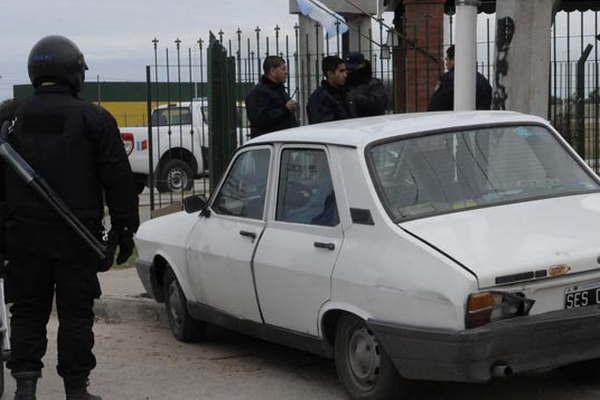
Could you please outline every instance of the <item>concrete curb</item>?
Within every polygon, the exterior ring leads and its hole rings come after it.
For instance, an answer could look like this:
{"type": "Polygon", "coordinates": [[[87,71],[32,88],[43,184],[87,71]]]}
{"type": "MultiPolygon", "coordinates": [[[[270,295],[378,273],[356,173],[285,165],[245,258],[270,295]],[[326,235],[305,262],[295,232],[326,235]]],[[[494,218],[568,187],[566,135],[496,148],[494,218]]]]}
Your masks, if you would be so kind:
{"type": "Polygon", "coordinates": [[[94,310],[96,317],[110,323],[131,322],[156,323],[167,326],[167,317],[164,305],[158,303],[152,299],[140,297],[126,296],[102,295],[102,298],[96,300],[94,306],[94,310]]]}

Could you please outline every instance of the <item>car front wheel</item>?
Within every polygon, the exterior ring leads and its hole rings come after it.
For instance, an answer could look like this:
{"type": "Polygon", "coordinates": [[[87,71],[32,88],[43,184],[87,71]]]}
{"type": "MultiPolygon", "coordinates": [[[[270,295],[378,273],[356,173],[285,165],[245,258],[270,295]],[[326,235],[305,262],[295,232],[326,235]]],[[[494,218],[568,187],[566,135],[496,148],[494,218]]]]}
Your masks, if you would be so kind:
{"type": "Polygon", "coordinates": [[[352,399],[369,400],[397,399],[400,394],[400,378],[393,364],[372,332],[361,319],[352,315],[341,316],[336,328],[335,345],[335,363],[338,376],[352,399]]]}
{"type": "Polygon", "coordinates": [[[206,329],[206,323],[192,318],[187,308],[187,301],[174,273],[170,268],[165,273],[164,282],[165,306],[169,325],[173,334],[177,340],[188,343],[198,341],[204,338],[206,329]]]}

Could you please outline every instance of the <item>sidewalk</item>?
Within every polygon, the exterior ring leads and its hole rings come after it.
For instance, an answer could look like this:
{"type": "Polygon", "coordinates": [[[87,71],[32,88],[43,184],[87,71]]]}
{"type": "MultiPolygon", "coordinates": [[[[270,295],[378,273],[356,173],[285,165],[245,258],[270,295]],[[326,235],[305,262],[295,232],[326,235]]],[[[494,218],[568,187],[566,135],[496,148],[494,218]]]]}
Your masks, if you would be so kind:
{"type": "Polygon", "coordinates": [[[135,268],[129,268],[125,269],[114,269],[98,275],[102,290],[102,295],[100,299],[96,300],[94,309],[97,317],[105,320],[109,322],[121,322],[132,321],[160,323],[166,323],[166,316],[163,305],[148,297],[138,276],[135,268]]]}

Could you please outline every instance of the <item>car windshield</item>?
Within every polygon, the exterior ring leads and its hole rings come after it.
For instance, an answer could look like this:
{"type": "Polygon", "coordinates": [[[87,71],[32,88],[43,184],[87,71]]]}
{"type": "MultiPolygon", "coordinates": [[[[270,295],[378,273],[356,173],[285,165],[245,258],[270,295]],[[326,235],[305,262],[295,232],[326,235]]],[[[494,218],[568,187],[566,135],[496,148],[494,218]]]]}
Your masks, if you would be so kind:
{"type": "Polygon", "coordinates": [[[598,182],[581,167],[548,129],[538,126],[505,126],[492,128],[460,131],[407,138],[372,146],[367,154],[371,168],[371,173],[379,194],[394,219],[400,221],[451,212],[511,202],[525,201],[540,198],[591,192],[600,189],[598,182]]]}

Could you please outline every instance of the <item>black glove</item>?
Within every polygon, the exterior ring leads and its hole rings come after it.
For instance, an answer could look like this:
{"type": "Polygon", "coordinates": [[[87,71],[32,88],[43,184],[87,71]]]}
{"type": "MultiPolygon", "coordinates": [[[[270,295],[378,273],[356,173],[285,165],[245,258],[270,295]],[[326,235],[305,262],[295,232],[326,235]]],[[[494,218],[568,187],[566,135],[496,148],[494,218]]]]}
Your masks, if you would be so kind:
{"type": "Polygon", "coordinates": [[[122,264],[127,261],[132,254],[135,246],[133,239],[133,232],[127,228],[115,229],[113,228],[108,232],[106,244],[106,256],[99,268],[99,272],[107,272],[114,264],[114,259],[118,245],[119,249],[119,252],[116,260],[118,265],[122,264]]]}
{"type": "Polygon", "coordinates": [[[119,252],[117,258],[117,264],[122,264],[126,262],[132,254],[135,247],[135,244],[133,240],[133,232],[127,228],[121,229],[118,234],[118,240],[119,252]]]}
{"type": "Polygon", "coordinates": [[[107,233],[104,239],[105,245],[105,259],[101,260],[98,268],[98,272],[105,272],[109,270],[113,266],[117,245],[117,237],[116,233],[111,230],[111,231],[107,233]]]}

